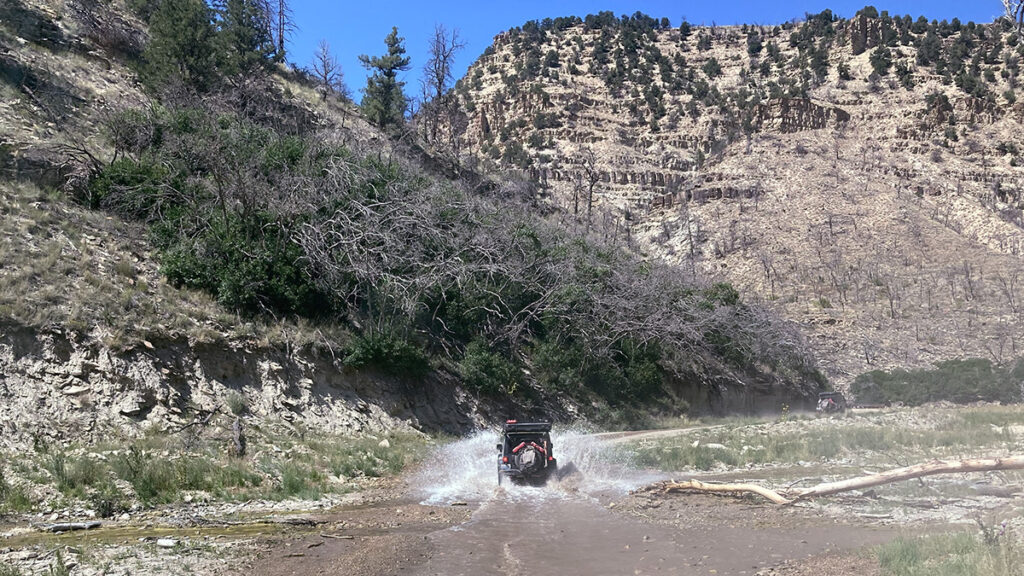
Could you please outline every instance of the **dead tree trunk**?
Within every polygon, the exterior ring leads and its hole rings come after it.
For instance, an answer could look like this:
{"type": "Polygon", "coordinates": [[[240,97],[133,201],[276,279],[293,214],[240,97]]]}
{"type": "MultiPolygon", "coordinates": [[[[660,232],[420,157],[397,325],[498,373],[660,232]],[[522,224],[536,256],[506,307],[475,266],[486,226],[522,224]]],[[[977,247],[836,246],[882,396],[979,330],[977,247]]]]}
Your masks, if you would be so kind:
{"type": "Polygon", "coordinates": [[[900,481],[941,474],[1014,470],[1024,469],[1024,456],[1013,456],[1004,458],[955,460],[938,460],[842,481],[825,483],[799,491],[794,498],[798,500],[830,495],[853,490],[859,490],[900,481]]]}
{"type": "Polygon", "coordinates": [[[240,458],[245,456],[247,443],[240,418],[236,416],[233,423],[232,430],[232,439],[233,443],[232,450],[233,455],[240,458]]]}
{"type": "Polygon", "coordinates": [[[719,493],[751,493],[759,495],[777,504],[791,504],[797,501],[855,490],[864,489],[901,481],[942,474],[1015,470],[1024,470],[1024,455],[1000,458],[955,460],[938,460],[841,481],[824,483],[805,489],[779,492],[759,485],[746,483],[734,484],[711,484],[693,480],[685,482],[668,482],[656,489],[664,493],[689,491],[719,493]]]}

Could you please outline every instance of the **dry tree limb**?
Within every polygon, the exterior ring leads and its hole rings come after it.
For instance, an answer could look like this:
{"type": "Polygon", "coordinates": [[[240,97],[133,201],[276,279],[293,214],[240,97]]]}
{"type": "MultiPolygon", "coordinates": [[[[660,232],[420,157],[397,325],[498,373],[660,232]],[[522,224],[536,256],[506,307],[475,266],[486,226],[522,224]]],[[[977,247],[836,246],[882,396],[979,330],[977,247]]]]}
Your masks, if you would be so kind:
{"type": "Polygon", "coordinates": [[[60,533],[83,530],[91,530],[101,527],[102,523],[99,521],[91,521],[87,522],[71,522],[47,524],[33,524],[38,530],[56,533],[60,533]]]}
{"type": "Polygon", "coordinates": [[[822,483],[812,487],[800,490],[778,492],[760,485],[745,483],[729,484],[706,483],[696,480],[690,480],[686,482],[667,482],[658,487],[662,493],[685,491],[734,494],[751,493],[759,495],[777,504],[790,504],[802,500],[872,487],[935,475],[957,473],[982,472],[1024,469],[1024,455],[998,458],[955,460],[938,460],[840,481],[822,483]]]}
{"type": "Polygon", "coordinates": [[[793,497],[798,500],[830,495],[847,491],[863,489],[895,482],[942,474],[1024,469],[1024,456],[1011,456],[1003,458],[952,460],[936,460],[921,464],[894,469],[871,475],[841,481],[825,483],[799,491],[793,497]]]}
{"type": "Polygon", "coordinates": [[[759,495],[777,504],[788,504],[792,502],[775,491],[758,485],[746,483],[731,484],[705,483],[694,479],[684,482],[671,482],[664,484],[661,490],[665,493],[680,491],[690,491],[733,494],[746,493],[751,493],[759,495]]]}

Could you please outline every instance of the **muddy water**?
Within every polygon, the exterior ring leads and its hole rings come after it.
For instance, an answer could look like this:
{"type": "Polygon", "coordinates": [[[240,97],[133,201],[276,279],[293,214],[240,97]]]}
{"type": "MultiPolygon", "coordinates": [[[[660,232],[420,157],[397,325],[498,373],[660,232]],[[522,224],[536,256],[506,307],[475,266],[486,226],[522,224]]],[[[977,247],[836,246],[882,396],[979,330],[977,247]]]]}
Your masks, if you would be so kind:
{"type": "Polygon", "coordinates": [[[609,510],[606,503],[658,478],[660,474],[633,470],[622,462],[609,461],[600,440],[569,430],[553,436],[561,470],[569,472],[545,488],[497,486],[495,455],[496,434],[483,434],[452,444],[436,455],[411,484],[421,486],[423,503],[437,505],[464,502],[476,508],[469,522],[427,535],[433,552],[423,563],[402,572],[422,576],[472,576],[484,574],[533,575],[609,574],[752,575],[759,570],[788,560],[884,542],[893,536],[888,532],[838,524],[831,521],[759,522],[755,516],[767,507],[716,503],[701,508],[681,509],[679,514],[693,516],[675,524],[663,514],[658,522],[609,510]],[[732,510],[723,517],[717,514],[726,509],[732,510]]]}

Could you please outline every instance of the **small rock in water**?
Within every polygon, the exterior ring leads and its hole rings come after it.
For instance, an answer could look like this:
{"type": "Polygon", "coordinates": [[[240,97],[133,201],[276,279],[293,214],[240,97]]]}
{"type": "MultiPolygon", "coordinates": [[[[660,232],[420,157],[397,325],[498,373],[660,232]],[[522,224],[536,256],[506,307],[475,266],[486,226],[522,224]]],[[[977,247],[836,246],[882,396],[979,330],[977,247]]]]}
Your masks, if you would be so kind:
{"type": "Polygon", "coordinates": [[[174,548],[178,543],[175,539],[158,539],[156,543],[158,547],[165,548],[174,548]]]}

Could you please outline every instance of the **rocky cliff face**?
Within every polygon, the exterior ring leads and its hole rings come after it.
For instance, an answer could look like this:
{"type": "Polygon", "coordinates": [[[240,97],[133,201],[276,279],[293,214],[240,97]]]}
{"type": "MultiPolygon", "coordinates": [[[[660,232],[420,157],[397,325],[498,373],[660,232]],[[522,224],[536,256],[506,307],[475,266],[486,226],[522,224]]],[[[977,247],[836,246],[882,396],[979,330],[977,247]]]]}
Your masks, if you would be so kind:
{"type": "Polygon", "coordinates": [[[826,13],[800,24],[777,27],[665,28],[651,21],[591,18],[530,24],[500,35],[461,82],[458,91],[470,118],[464,139],[479,161],[525,172],[563,211],[596,221],[652,256],[676,262],[737,285],[746,299],[766,301],[805,326],[829,376],[841,386],[864,370],[924,366],[942,359],[975,356],[1004,362],[1024,353],[1022,299],[1024,295],[1024,194],[1022,108],[1014,93],[1023,49],[1002,25],[912,24],[913,20],[866,13],[845,21],[826,13]]]}
{"type": "Polygon", "coordinates": [[[7,439],[26,441],[36,436],[92,441],[143,433],[148,426],[158,430],[176,429],[213,412],[227,414],[241,406],[268,426],[282,426],[329,434],[357,434],[409,428],[453,434],[466,432],[504,414],[492,414],[451,382],[412,382],[377,374],[347,370],[327,352],[251,347],[221,343],[201,344],[178,340],[149,341],[128,350],[116,350],[63,330],[44,331],[5,324],[0,331],[0,432],[7,439]]]}

